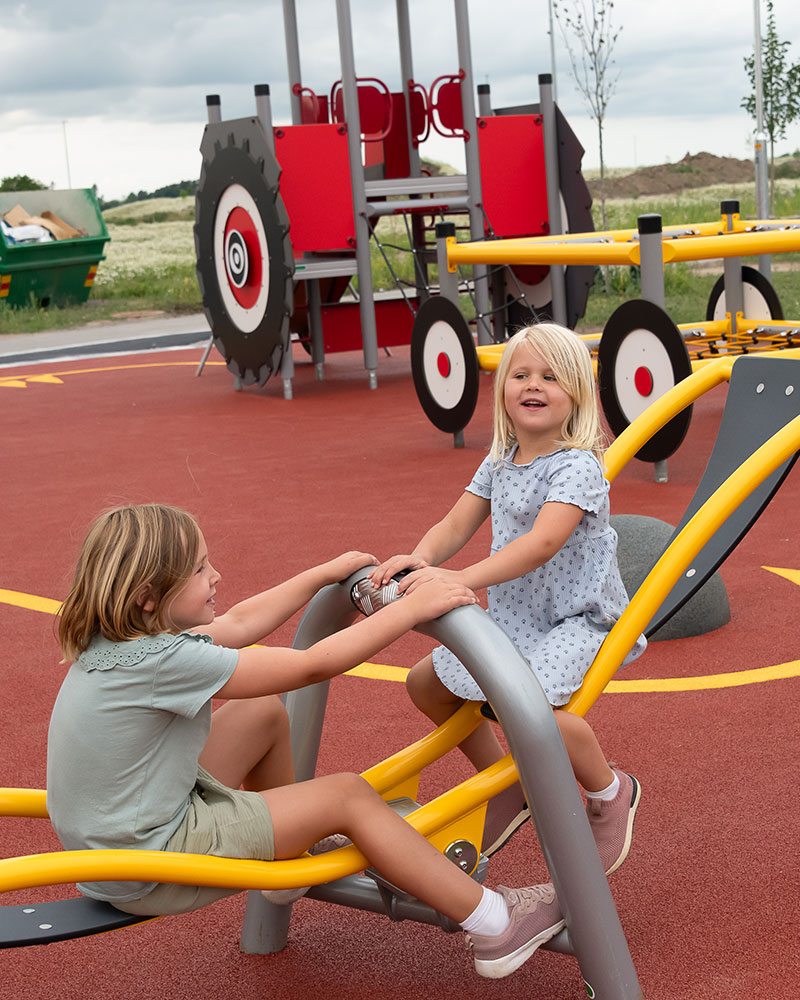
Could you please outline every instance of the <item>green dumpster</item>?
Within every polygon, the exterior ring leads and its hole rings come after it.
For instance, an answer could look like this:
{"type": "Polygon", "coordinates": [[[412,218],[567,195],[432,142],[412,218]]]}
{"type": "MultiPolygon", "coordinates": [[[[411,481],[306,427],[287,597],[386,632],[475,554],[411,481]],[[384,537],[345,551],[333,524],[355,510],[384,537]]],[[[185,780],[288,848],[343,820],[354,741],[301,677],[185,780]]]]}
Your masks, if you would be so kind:
{"type": "Polygon", "coordinates": [[[104,259],[104,245],[110,239],[95,196],[91,189],[0,192],[0,216],[6,225],[0,227],[0,302],[12,307],[32,305],[44,307],[85,302],[91,290],[99,262],[104,259]],[[22,242],[15,239],[14,232],[23,235],[30,231],[19,229],[30,224],[42,226],[58,237],[45,242],[22,242]]]}

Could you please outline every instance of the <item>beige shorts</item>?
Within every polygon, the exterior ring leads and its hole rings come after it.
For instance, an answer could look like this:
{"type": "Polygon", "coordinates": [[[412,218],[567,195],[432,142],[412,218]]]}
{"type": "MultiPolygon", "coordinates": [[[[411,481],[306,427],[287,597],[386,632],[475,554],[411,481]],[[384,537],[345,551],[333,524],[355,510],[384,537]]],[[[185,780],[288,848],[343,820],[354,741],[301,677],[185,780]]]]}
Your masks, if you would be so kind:
{"type": "MultiPolygon", "coordinates": [[[[274,840],[271,816],[266,802],[259,793],[230,789],[199,766],[197,782],[190,795],[190,805],[181,823],[166,845],[165,851],[247,859],[272,860],[274,856],[274,840]]],[[[242,890],[230,888],[161,883],[143,898],[112,904],[122,911],[138,915],[169,915],[189,912],[242,890]]]]}

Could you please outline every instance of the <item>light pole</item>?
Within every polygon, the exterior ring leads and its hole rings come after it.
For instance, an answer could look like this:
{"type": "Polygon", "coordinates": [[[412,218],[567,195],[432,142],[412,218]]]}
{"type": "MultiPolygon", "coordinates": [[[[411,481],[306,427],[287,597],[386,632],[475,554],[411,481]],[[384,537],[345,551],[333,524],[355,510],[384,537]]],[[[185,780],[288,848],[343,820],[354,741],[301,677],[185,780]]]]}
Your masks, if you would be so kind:
{"type": "Polygon", "coordinates": [[[69,160],[66,125],[67,124],[66,120],[62,120],[62,124],[64,147],[66,166],[68,186],[71,190],[71,180],[69,160]]]}
{"type": "MultiPolygon", "coordinates": [[[[766,150],[766,139],[763,129],[763,86],[761,58],[762,54],[760,23],[760,0],[754,0],[754,73],[756,125],[754,148],[756,199],[756,214],[759,219],[769,218],[768,181],[766,150]]],[[[769,255],[760,255],[758,258],[759,270],[769,281],[771,274],[771,259],[769,255]]]]}

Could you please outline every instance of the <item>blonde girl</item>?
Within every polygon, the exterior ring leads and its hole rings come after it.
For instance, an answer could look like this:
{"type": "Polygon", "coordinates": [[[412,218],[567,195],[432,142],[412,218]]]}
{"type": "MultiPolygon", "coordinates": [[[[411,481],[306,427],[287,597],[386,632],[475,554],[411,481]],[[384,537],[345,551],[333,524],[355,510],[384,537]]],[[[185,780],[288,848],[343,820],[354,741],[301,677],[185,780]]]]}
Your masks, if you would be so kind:
{"type": "MultiPolygon", "coordinates": [[[[293,858],[308,850],[319,853],[352,841],[387,879],[461,924],[470,937],[477,972],[492,979],[510,974],[565,925],[551,886],[492,890],[482,888],[398,816],[358,774],[334,774],[295,784],[287,716],[278,694],[328,679],[364,661],[416,625],[476,599],[464,584],[439,580],[423,583],[407,598],[303,650],[252,645],[286,622],[323,586],[342,580],[375,559],[364,552],[349,552],[216,614],[215,601],[221,577],[212,565],[204,537],[194,519],[182,510],[159,504],[119,507],[100,515],[87,535],[58,625],[65,660],[73,660],[56,699],[48,736],[47,804],[53,826],[66,850],[117,848],[159,850],[267,860],[293,858]],[[227,702],[211,714],[215,696],[227,702]]],[[[188,912],[234,892],[230,889],[127,881],[82,883],[79,890],[129,913],[148,915],[188,912]]],[[[308,889],[265,891],[274,904],[294,902],[308,889]]]]}
{"type": "MultiPolygon", "coordinates": [[[[452,509],[422,537],[411,554],[394,556],[370,573],[371,582],[378,588],[400,571],[413,570],[399,582],[399,592],[413,596],[416,588],[435,579],[461,583],[474,590],[488,587],[489,612],[525,656],[553,707],[577,779],[587,795],[587,813],[607,874],[616,869],[628,854],[640,790],[637,779],[608,765],[591,727],[581,718],[561,709],[581,683],[602,642],[628,602],[616,561],[616,534],[609,524],[608,483],[603,475],[602,436],[589,350],[573,332],[552,323],[520,329],[508,342],[496,374],[492,450],[452,509]],[[460,570],[439,568],[462,549],[489,516],[493,525],[490,556],[460,570]]],[[[414,703],[438,726],[466,700],[484,700],[484,695],[469,673],[450,651],[441,646],[411,669],[406,686],[414,703]]],[[[482,848],[487,856],[497,851],[531,814],[518,784],[490,801],[482,848]]],[[[490,724],[485,722],[460,746],[479,771],[499,759],[503,752],[490,724]]],[[[628,658],[639,656],[646,644],[642,636],[628,658]]]]}

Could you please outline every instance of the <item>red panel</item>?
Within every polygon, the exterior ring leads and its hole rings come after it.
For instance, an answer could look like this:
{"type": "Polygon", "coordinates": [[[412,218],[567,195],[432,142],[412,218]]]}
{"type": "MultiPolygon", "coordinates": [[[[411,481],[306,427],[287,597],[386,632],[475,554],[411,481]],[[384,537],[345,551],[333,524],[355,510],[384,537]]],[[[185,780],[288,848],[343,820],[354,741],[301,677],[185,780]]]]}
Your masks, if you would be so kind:
{"type": "MultiPolygon", "coordinates": [[[[347,302],[322,307],[324,349],[326,353],[335,353],[363,349],[360,316],[360,308],[357,303],[347,302]]],[[[403,298],[377,301],[375,306],[377,333],[377,342],[379,347],[391,347],[410,343],[414,317],[403,298]]]]}
{"type": "Polygon", "coordinates": [[[549,230],[543,137],[541,116],[527,115],[480,117],[477,130],[484,210],[495,235],[505,238],[545,235],[549,230]]]}
{"type": "Polygon", "coordinates": [[[274,129],[276,154],[282,170],[280,189],[290,220],[290,235],[295,255],[308,251],[321,251],[337,249],[351,249],[356,245],[346,131],[344,126],[335,124],[285,126],[274,129]]]}

